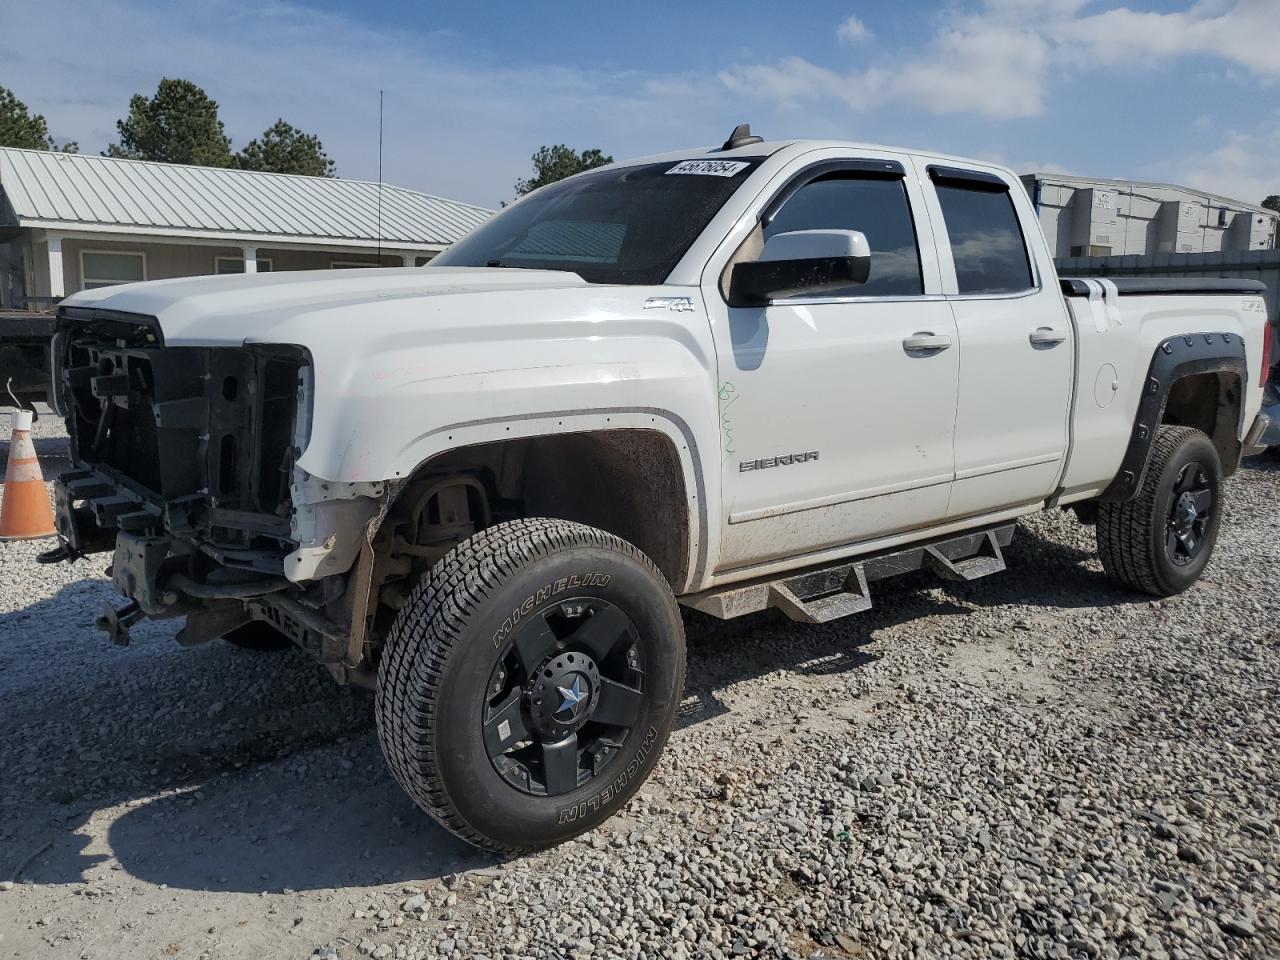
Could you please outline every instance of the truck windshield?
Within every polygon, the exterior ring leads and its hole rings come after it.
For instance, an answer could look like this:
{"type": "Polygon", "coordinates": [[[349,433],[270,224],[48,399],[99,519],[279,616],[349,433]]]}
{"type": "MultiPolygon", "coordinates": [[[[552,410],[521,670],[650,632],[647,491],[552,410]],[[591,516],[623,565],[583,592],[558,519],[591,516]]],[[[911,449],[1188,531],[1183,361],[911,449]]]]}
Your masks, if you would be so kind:
{"type": "Polygon", "coordinates": [[[725,201],[761,161],[754,159],[677,161],[604,169],[543,187],[520,202],[503,211],[432,260],[430,266],[510,267],[572,271],[590,283],[650,285],[661,284],[725,201]]]}

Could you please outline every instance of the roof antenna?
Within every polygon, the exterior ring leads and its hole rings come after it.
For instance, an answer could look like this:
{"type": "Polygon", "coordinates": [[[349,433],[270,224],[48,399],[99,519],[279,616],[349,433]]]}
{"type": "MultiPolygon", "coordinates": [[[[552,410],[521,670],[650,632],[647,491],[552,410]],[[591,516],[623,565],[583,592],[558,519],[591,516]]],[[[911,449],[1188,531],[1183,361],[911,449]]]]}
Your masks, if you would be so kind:
{"type": "Polygon", "coordinates": [[[763,137],[751,135],[749,123],[743,123],[736,126],[728,139],[721,147],[721,151],[728,151],[743,146],[763,142],[763,137]]]}
{"type": "Polygon", "coordinates": [[[381,258],[382,234],[381,225],[382,193],[383,179],[382,165],[383,143],[383,90],[379,90],[379,125],[378,148],[378,176],[377,199],[377,266],[382,267],[381,258]]]}

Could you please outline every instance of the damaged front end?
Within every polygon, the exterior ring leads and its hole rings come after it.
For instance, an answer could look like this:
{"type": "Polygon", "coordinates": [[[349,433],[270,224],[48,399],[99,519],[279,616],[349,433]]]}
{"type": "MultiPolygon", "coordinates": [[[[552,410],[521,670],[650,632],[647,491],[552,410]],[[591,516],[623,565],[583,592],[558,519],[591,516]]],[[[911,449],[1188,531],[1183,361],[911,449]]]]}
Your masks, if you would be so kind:
{"type": "Polygon", "coordinates": [[[59,476],[54,492],[61,557],[73,560],[88,553],[114,551],[110,574],[117,589],[132,601],[124,609],[107,611],[98,622],[118,642],[127,642],[129,627],[140,618],[188,618],[177,639],[186,645],[206,642],[254,620],[265,621],[325,663],[353,665],[348,648],[352,612],[346,583],[370,522],[387,494],[382,483],[342,484],[311,477],[295,465],[310,436],[313,376],[307,351],[293,345],[165,346],[159,324],[150,317],[79,308],[62,308],[54,349],[57,398],[68,423],[73,469],[59,476]]]}

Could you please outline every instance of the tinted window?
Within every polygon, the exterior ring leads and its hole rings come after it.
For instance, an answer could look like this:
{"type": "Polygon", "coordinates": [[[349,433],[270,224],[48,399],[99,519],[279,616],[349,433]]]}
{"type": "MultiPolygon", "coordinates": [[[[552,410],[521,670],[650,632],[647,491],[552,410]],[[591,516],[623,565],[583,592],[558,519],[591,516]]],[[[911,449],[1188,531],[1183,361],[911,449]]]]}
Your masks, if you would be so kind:
{"type": "Polygon", "coordinates": [[[871,179],[836,173],[819,178],[800,188],[785,204],[765,229],[765,240],[777,233],[817,229],[841,229],[861,231],[867,238],[871,251],[871,268],[868,282],[829,295],[836,296],[907,296],[923,294],[923,284],[916,237],[903,181],[899,179],[871,179]]]}
{"type": "Polygon", "coordinates": [[[936,188],[942,209],[954,259],[959,294],[986,294],[1020,292],[1033,287],[1032,275],[1025,244],[1012,201],[1007,189],[997,190],[938,184],[936,188]]]}
{"type": "Polygon", "coordinates": [[[662,283],[717,211],[758,165],[760,159],[704,162],[716,172],[703,172],[693,163],[669,162],[600,170],[544,187],[485,223],[431,261],[429,266],[511,267],[573,271],[593,283],[654,284],[662,283]],[[671,172],[678,167],[692,172],[671,172]]]}

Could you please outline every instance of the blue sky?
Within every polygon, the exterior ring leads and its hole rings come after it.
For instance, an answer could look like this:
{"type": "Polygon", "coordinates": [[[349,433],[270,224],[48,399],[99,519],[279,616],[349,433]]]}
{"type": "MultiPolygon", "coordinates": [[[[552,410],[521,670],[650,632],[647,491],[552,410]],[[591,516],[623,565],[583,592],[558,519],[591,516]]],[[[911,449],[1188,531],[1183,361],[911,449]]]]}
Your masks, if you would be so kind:
{"type": "Polygon", "coordinates": [[[353,3],[342,0],[227,2],[0,0],[0,82],[46,116],[55,135],[96,153],[110,140],[132,92],[151,92],[162,75],[192,78],[216,98],[235,145],[255,136],[279,116],[320,135],[343,176],[375,178],[378,89],[386,90],[385,177],[391,182],[490,206],[511,197],[513,181],[529,172],[529,156],[543,142],[600,147],[617,158],[720,141],[741,120],[768,137],[832,136],[926,148],[998,160],[1022,172],[1043,168],[1085,175],[1174,181],[1256,202],[1280,189],[1280,0],[1132,0],[1128,8],[1110,0],[940,0],[687,3],[496,2],[353,3]]]}

